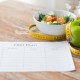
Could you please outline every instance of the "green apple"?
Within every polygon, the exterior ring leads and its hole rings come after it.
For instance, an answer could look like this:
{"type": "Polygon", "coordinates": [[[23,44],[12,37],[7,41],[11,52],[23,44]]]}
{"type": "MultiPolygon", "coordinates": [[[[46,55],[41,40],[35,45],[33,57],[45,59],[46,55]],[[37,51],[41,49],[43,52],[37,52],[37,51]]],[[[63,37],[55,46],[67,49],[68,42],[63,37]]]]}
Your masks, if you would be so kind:
{"type": "Polygon", "coordinates": [[[80,20],[76,20],[72,22],[71,23],[70,27],[72,38],[70,42],[72,44],[76,47],[80,47],[80,20]]]}

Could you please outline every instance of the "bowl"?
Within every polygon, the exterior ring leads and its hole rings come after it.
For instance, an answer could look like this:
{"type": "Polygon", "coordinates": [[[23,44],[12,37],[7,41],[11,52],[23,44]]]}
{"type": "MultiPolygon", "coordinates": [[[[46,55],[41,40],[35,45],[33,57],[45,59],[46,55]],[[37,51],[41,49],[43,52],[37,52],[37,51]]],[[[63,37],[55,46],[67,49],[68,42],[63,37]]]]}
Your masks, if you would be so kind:
{"type": "MultiPolygon", "coordinates": [[[[40,12],[41,13],[46,15],[47,14],[52,10],[41,10],[43,11],[36,12],[33,17],[35,23],[37,28],[43,33],[49,35],[65,35],[66,31],[65,33],[66,24],[58,25],[52,25],[45,23],[43,23],[38,21],[39,17],[40,12]]],[[[70,16],[70,18],[72,18],[76,19],[76,17],[73,13],[63,10],[53,10],[54,14],[55,14],[59,17],[70,16]]]]}

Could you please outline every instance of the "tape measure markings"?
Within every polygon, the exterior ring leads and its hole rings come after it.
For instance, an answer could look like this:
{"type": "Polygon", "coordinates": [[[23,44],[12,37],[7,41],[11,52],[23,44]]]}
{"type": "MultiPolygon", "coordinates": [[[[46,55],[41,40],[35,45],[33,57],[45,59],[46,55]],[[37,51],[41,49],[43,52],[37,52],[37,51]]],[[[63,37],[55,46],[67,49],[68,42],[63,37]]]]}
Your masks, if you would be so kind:
{"type": "Polygon", "coordinates": [[[34,24],[30,26],[29,27],[29,33],[32,37],[42,40],[48,40],[52,41],[65,40],[66,39],[66,35],[61,35],[57,36],[53,35],[52,37],[52,35],[48,35],[37,32],[38,29],[37,29],[35,24],[34,24]]]}
{"type": "MultiPolygon", "coordinates": [[[[76,49],[72,46],[70,44],[70,49],[71,53],[77,56],[80,56],[80,50],[76,49]]],[[[67,23],[66,30],[66,39],[70,38],[68,37],[72,38],[71,31],[70,32],[70,27],[71,23],[69,23],[68,25],[67,23]]]]}

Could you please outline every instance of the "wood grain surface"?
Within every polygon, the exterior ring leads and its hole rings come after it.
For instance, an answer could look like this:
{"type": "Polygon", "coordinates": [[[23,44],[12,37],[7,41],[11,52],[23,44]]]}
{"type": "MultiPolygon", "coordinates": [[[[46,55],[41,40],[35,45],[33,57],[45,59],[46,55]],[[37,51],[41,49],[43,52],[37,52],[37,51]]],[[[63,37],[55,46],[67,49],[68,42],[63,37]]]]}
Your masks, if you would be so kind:
{"type": "MultiPolygon", "coordinates": [[[[0,4],[0,41],[24,41],[22,42],[27,41],[40,41],[36,39],[35,39],[30,36],[29,36],[28,32],[28,28],[27,28],[29,25],[34,23],[32,18],[34,13],[37,11],[42,10],[40,9],[44,9],[37,6],[35,6],[28,4],[26,4],[14,1],[15,0],[9,0],[9,1],[1,3],[0,4]]],[[[1,72],[0,75],[0,80],[80,80],[80,59],[75,57],[73,57],[75,63],[76,69],[76,71],[70,72],[37,72],[29,73],[31,72],[16,73],[18,72],[12,73],[14,72],[7,73],[7,72],[5,73],[1,72]]]]}

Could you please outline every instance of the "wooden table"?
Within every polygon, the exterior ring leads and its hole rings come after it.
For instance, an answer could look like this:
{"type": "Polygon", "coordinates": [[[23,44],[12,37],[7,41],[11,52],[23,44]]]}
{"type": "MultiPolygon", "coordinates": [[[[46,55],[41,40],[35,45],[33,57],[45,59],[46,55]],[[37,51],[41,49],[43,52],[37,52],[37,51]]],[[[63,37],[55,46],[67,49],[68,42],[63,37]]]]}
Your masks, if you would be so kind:
{"type": "MultiPolygon", "coordinates": [[[[43,8],[36,7],[38,6],[33,6],[29,4],[25,4],[18,2],[10,0],[6,2],[0,4],[0,41],[38,41],[40,40],[35,39],[28,35],[28,31],[25,30],[28,28],[24,28],[33,23],[33,21],[32,17],[34,13],[35,12],[42,9],[43,8]],[[25,25],[27,26],[24,26],[25,25]]],[[[21,73],[0,73],[0,80],[80,80],[80,59],[76,58],[73,58],[76,66],[76,71],[72,72],[37,72],[29,73],[30,72],[23,73],[25,72],[21,73]]]]}

